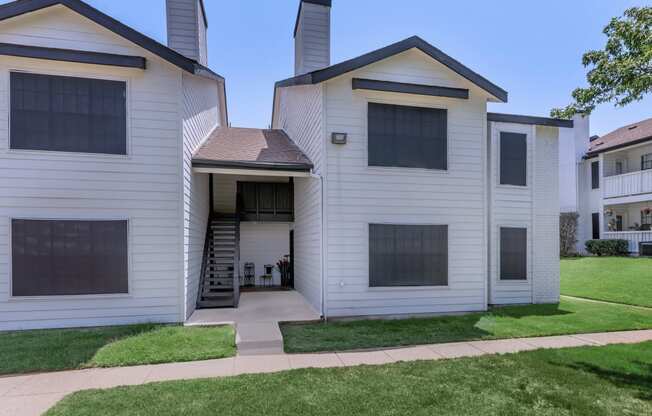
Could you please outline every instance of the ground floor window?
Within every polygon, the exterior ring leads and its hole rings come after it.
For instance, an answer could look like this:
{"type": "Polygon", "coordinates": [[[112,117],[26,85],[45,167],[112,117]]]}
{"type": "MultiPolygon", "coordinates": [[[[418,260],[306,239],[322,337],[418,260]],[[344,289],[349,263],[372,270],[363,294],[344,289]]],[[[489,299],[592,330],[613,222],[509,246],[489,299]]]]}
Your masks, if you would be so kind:
{"type": "Polygon", "coordinates": [[[600,214],[598,213],[593,213],[592,216],[592,239],[596,240],[600,239],[600,214]]]}
{"type": "Polygon", "coordinates": [[[644,230],[649,230],[652,226],[652,211],[650,208],[646,208],[641,211],[641,228],[644,230]]]}
{"type": "Polygon", "coordinates": [[[448,225],[407,225],[369,224],[369,283],[371,287],[416,286],[444,286],[448,284],[448,225]]]}
{"type": "Polygon", "coordinates": [[[15,219],[11,223],[12,277],[12,296],[94,295],[99,294],[128,294],[128,250],[127,243],[128,225],[126,220],[112,221],[58,220],[37,220],[15,219]]]}
{"type": "Polygon", "coordinates": [[[500,230],[500,280],[527,280],[527,228],[502,227],[500,230]]]}

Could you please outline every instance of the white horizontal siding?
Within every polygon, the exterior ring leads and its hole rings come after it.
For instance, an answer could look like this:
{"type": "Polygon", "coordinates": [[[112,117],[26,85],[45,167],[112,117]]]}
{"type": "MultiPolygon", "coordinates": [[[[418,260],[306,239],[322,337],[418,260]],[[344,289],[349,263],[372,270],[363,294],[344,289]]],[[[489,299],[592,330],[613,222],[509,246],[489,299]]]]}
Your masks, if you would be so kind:
{"type": "Polygon", "coordinates": [[[534,201],[533,197],[534,179],[534,158],[535,131],[533,126],[520,124],[498,123],[491,123],[491,201],[491,211],[490,240],[491,254],[490,261],[491,289],[490,304],[523,304],[532,302],[533,252],[533,217],[534,201]],[[527,229],[527,267],[528,279],[523,281],[500,281],[500,227],[514,227],[527,229]],[[522,133],[527,135],[527,170],[526,187],[522,187],[507,185],[500,185],[500,132],[522,133]]]}
{"type": "Polygon", "coordinates": [[[201,275],[202,260],[210,206],[209,179],[209,174],[196,173],[192,171],[192,156],[213,130],[219,126],[220,114],[218,85],[215,81],[183,73],[183,178],[184,246],[185,318],[189,317],[195,309],[201,275]]]}
{"type": "Polygon", "coordinates": [[[172,322],[181,320],[181,217],[180,204],[181,184],[180,129],[181,73],[176,68],[62,6],[57,6],[0,23],[0,42],[145,56],[148,61],[148,70],[129,69],[5,57],[0,61],[0,330],[45,327],[84,326],[141,322],[172,322]],[[10,300],[10,271],[9,232],[11,217],[90,219],[125,218],[129,220],[129,296],[74,297],[10,300]],[[16,70],[125,80],[128,84],[128,156],[114,156],[9,150],[9,70],[16,70]]]}
{"type": "Polygon", "coordinates": [[[411,314],[484,310],[486,306],[485,179],[486,95],[441,65],[419,52],[411,50],[327,82],[326,91],[327,137],[332,132],[348,132],[348,144],[340,146],[327,143],[327,218],[326,311],[328,316],[411,314]],[[367,107],[369,102],[444,108],[448,111],[448,154],[449,168],[447,172],[417,169],[368,167],[367,158],[367,107]],[[414,224],[446,224],[449,228],[449,286],[440,288],[369,288],[369,256],[368,227],[369,223],[414,224]],[[354,77],[465,88],[470,88],[470,100],[462,100],[357,90],[352,92],[350,79],[354,77]]]}
{"type": "MultiPolygon", "coordinates": [[[[294,195],[295,203],[295,286],[316,310],[321,311],[322,305],[322,263],[323,259],[322,238],[322,179],[316,178],[296,178],[294,195]]],[[[324,103],[323,86],[317,85],[282,88],[278,90],[278,108],[273,128],[283,129],[311,160],[314,165],[313,173],[325,176],[325,162],[324,103]]]]}
{"type": "Polygon", "coordinates": [[[303,2],[301,6],[297,31],[295,37],[295,74],[299,75],[328,67],[330,64],[330,50],[331,46],[330,31],[330,8],[319,5],[303,2]]]}
{"type": "MultiPolygon", "coordinates": [[[[205,57],[205,49],[200,47],[200,39],[205,42],[205,29],[199,5],[198,4],[199,0],[166,0],[167,32],[168,46],[185,56],[200,61],[205,57]],[[204,29],[200,34],[200,22],[204,29]]],[[[206,63],[205,59],[202,63],[206,63]]]]}

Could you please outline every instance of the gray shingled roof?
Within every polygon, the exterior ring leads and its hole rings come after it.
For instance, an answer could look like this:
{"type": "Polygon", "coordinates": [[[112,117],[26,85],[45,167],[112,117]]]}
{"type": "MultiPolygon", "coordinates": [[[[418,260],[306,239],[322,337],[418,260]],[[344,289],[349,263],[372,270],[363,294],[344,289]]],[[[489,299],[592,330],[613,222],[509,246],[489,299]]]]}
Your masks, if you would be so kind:
{"type": "Polygon", "coordinates": [[[195,154],[193,158],[193,167],[213,167],[284,170],[309,171],[314,167],[311,161],[287,135],[283,130],[267,130],[247,128],[217,128],[195,154]]]}
{"type": "Polygon", "coordinates": [[[588,156],[594,156],[605,151],[612,150],[648,141],[652,141],[652,117],[620,128],[609,133],[592,141],[589,148],[588,156]]]}

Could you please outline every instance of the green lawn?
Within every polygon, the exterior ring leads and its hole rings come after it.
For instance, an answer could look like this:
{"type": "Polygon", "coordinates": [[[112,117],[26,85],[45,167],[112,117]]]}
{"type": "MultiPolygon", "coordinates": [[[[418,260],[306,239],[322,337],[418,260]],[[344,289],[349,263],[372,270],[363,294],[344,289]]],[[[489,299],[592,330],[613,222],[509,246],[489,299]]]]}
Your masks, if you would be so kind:
{"type": "Polygon", "coordinates": [[[563,299],[559,305],[534,305],[497,308],[485,313],[477,313],[458,316],[449,316],[395,320],[361,320],[357,321],[283,325],[282,329],[286,352],[296,353],[303,352],[334,351],[449,342],[471,340],[537,336],[652,328],[652,311],[623,305],[612,305],[579,300],[563,299]]]}
{"type": "Polygon", "coordinates": [[[128,326],[81,329],[46,330],[0,333],[0,375],[44,371],[49,371],[90,367],[108,367],[221,358],[235,355],[235,340],[233,327],[192,327],[157,325],[135,325],[128,326]]]}
{"type": "Polygon", "coordinates": [[[565,295],[643,306],[652,307],[652,258],[588,257],[575,259],[565,259],[561,261],[561,293],[565,295]]]}
{"type": "Polygon", "coordinates": [[[498,415],[502,416],[521,415],[545,416],[572,415],[652,415],[652,343],[556,350],[543,350],[510,355],[333,369],[304,369],[274,374],[250,375],[229,378],[158,383],[141,386],[79,392],[65,399],[48,412],[47,416],[102,415],[190,415],[197,416],[220,415],[230,416],[247,415],[308,415],[312,416],[353,415],[498,415]]]}

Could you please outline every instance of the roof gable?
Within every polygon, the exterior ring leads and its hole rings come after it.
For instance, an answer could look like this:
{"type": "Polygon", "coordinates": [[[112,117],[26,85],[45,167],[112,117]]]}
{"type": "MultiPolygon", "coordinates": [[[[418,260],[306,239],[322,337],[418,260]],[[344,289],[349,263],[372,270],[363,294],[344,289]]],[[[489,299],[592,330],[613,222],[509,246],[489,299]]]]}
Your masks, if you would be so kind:
{"type": "Polygon", "coordinates": [[[17,0],[0,6],[0,21],[8,19],[57,5],[61,5],[66,7],[154,54],[166,61],[189,73],[222,81],[222,77],[196,61],[182,55],[166,46],[107,15],[80,0],[17,0]]]}
{"type": "Polygon", "coordinates": [[[462,64],[445,53],[416,36],[404,40],[374,51],[323,69],[277,82],[276,87],[282,87],[300,85],[317,84],[361,68],[411,49],[416,48],[461,76],[486,91],[500,101],[507,102],[509,93],[462,64]]]}

